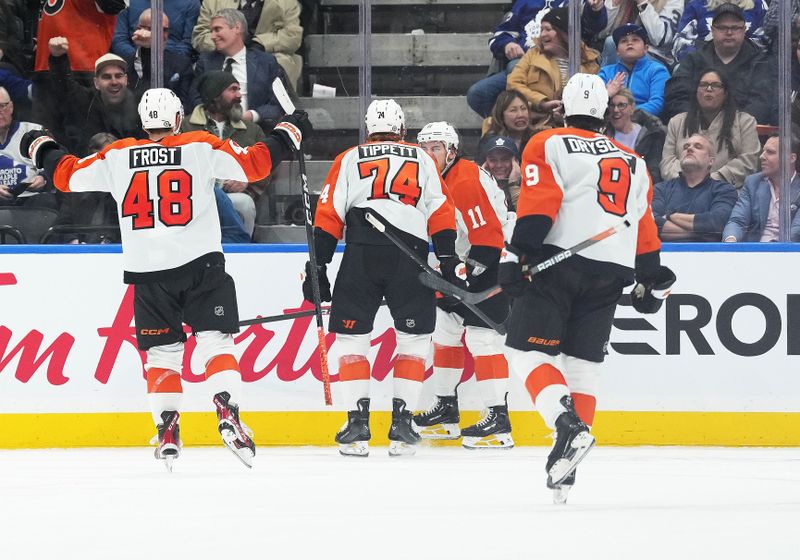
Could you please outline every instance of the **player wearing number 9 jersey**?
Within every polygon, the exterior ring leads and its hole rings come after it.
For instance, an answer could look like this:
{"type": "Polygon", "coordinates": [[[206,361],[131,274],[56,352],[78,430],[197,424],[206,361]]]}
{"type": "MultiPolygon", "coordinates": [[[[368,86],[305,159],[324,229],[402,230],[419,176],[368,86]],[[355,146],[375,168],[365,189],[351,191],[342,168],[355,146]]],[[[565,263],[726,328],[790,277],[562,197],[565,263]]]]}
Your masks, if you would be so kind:
{"type": "Polygon", "coordinates": [[[149,405],[158,430],[159,445],[155,455],[170,467],[180,448],[178,420],[182,394],[181,377],[185,336],[182,323],[188,324],[197,337],[197,350],[204,359],[206,384],[215,403],[223,442],[249,467],[256,450],[251,435],[239,416],[241,374],[233,350],[233,333],[238,332],[238,313],[234,281],[226,272],[221,244],[221,232],[213,189],[216,178],[252,182],[263,178],[291,152],[290,136],[308,130],[306,114],[299,112],[285,118],[263,142],[246,148],[204,132],[178,133],[183,115],[181,102],[170,89],[151,89],[145,92],[139,105],[139,115],[150,140],[121,139],[94,155],[81,159],[66,153],[42,130],[23,137],[24,149],[35,163],[49,175],[57,188],[65,192],[110,191],[118,206],[123,251],[124,281],[134,285],[134,315],[139,349],[147,353],[146,373],[149,405]]]}
{"type": "MultiPolygon", "coordinates": [[[[403,142],[405,128],[402,108],[393,100],[378,100],[371,103],[366,114],[367,142],[345,151],[336,158],[323,186],[315,214],[315,244],[322,300],[331,300],[325,266],[332,259],[338,239],[346,235],[346,247],[334,287],[329,330],[337,333],[336,346],[339,356],[339,390],[349,411],[347,424],[335,435],[342,455],[368,455],[370,365],[368,360],[373,322],[381,301],[385,299],[394,320],[397,342],[397,358],[394,369],[394,392],[392,422],[389,433],[391,455],[412,454],[419,437],[411,425],[411,413],[419,397],[436,316],[434,293],[418,282],[419,267],[365,220],[367,210],[380,219],[422,258],[427,260],[431,238],[445,277],[456,282],[455,223],[454,206],[433,160],[418,146],[403,142]]],[[[306,299],[313,299],[308,277],[302,288],[306,299]]]]}
{"type": "Polygon", "coordinates": [[[536,134],[524,149],[521,192],[517,208],[518,217],[510,245],[501,259],[499,282],[515,298],[509,321],[506,353],[512,371],[521,378],[545,423],[556,432],[555,444],[547,460],[548,486],[555,490],[555,501],[563,501],[574,480],[575,468],[595,442],[589,431],[595,413],[599,366],[605,356],[616,305],[625,286],[638,279],[651,302],[658,286],[667,289],[675,279],[670,270],[660,265],[660,244],[650,205],[652,186],[645,162],[638,155],[600,133],[608,101],[605,85],[598,76],[576,73],[564,87],[563,98],[567,127],[536,134]],[[632,225],[533,277],[528,282],[523,266],[537,263],[625,221],[632,225]]]}

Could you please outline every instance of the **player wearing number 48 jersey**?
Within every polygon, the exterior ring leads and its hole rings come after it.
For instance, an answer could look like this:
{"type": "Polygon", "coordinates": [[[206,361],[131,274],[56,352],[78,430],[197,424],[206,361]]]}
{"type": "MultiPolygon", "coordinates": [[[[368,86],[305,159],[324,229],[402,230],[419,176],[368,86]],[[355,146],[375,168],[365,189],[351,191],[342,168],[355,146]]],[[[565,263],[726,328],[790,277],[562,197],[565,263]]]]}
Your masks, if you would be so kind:
{"type": "Polygon", "coordinates": [[[524,149],[521,191],[517,208],[518,216],[510,245],[501,258],[499,281],[505,291],[515,297],[508,325],[507,355],[512,372],[521,377],[546,425],[555,430],[555,441],[546,465],[548,486],[554,490],[554,500],[562,503],[575,480],[575,468],[595,443],[590,431],[595,413],[599,366],[605,355],[616,305],[624,286],[637,280],[632,299],[635,309],[649,314],[657,311],[675,279],[674,273],[660,264],[660,244],[650,205],[652,186],[645,162],[634,153],[600,133],[608,100],[605,85],[596,75],[578,74],[572,76],[562,92],[567,128],[554,129],[535,135],[524,149]],[[536,263],[624,221],[632,225],[528,279],[523,266],[536,263]]]}
{"type": "MultiPolygon", "coordinates": [[[[503,338],[461,304],[444,298],[438,300],[436,326],[433,336],[435,399],[430,409],[413,417],[422,437],[432,439],[454,439],[463,436],[462,445],[468,448],[509,448],[513,445],[506,401],[508,381],[508,365],[503,353],[503,338]],[[478,389],[486,407],[486,414],[478,423],[459,431],[459,411],[456,389],[464,367],[465,357],[462,336],[474,358],[474,366],[478,389]]],[[[479,292],[496,285],[499,258],[504,244],[504,230],[512,227],[503,192],[491,176],[473,162],[463,159],[458,155],[459,137],[454,128],[446,122],[432,122],[424,126],[417,138],[420,146],[433,158],[442,174],[455,205],[458,229],[456,248],[459,256],[465,263],[466,280],[470,291],[479,292]]],[[[503,323],[508,315],[509,301],[507,294],[500,293],[479,304],[480,309],[495,322],[503,323]]]]}
{"type": "MultiPolygon", "coordinates": [[[[346,234],[346,247],[333,291],[329,330],[337,334],[336,345],[339,355],[339,388],[348,409],[348,420],[335,438],[343,455],[367,456],[371,436],[369,428],[370,342],[374,319],[381,302],[385,299],[394,320],[397,342],[397,356],[394,368],[394,392],[392,421],[389,433],[390,455],[413,454],[419,437],[412,425],[411,412],[417,404],[436,315],[433,292],[418,282],[418,266],[366,221],[366,211],[375,215],[422,258],[427,260],[430,237],[445,277],[456,282],[455,269],[459,261],[455,254],[455,212],[443,181],[432,159],[417,146],[403,142],[405,128],[402,108],[393,100],[377,100],[370,104],[365,119],[368,136],[367,143],[352,148],[337,156],[322,188],[315,215],[315,244],[322,300],[332,300],[325,265],[331,261],[338,240],[346,234]]],[[[312,301],[312,288],[309,273],[303,286],[304,298],[312,301]]]]}
{"type": "Polygon", "coordinates": [[[150,89],[144,93],[138,111],[149,140],[124,139],[114,142],[100,152],[83,159],[68,154],[44,131],[32,131],[23,136],[21,148],[53,181],[56,187],[64,192],[109,191],[117,202],[120,219],[125,282],[134,285],[134,315],[139,349],[147,352],[146,374],[149,406],[158,431],[157,458],[165,460],[169,470],[180,452],[179,415],[182,394],[181,375],[185,335],[182,323],[188,324],[197,338],[197,351],[204,357],[206,382],[217,411],[219,431],[224,443],[249,467],[256,452],[251,433],[239,416],[241,375],[233,350],[233,333],[238,332],[238,313],[234,281],[226,272],[221,244],[221,232],[214,192],[215,178],[252,182],[263,178],[299,144],[298,138],[311,129],[304,112],[285,117],[265,141],[246,148],[204,132],[177,134],[183,117],[181,102],[170,89],[150,89]]]}

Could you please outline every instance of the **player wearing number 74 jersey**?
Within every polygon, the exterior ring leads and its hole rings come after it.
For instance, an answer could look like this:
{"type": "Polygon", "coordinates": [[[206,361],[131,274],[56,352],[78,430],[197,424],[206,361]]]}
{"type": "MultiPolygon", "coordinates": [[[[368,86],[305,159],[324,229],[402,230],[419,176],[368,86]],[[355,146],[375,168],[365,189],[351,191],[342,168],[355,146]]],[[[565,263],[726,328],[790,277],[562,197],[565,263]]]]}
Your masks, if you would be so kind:
{"type": "Polygon", "coordinates": [[[569,79],[562,96],[567,126],[536,134],[524,149],[522,185],[517,210],[518,216],[511,242],[500,261],[499,283],[515,299],[508,324],[507,356],[511,370],[521,377],[546,425],[555,431],[555,442],[546,464],[548,487],[553,488],[556,502],[563,502],[575,479],[575,468],[595,443],[589,429],[594,419],[599,368],[605,356],[616,305],[624,286],[637,281],[632,304],[639,312],[656,312],[676,277],[660,263],[660,244],[650,205],[652,186],[645,162],[634,153],[600,133],[608,101],[605,85],[597,75],[577,74],[569,79]],[[632,225],[527,280],[522,266],[537,263],[569,247],[625,222],[632,225]]]}
{"type": "Polygon", "coordinates": [[[252,182],[263,178],[298,145],[303,133],[311,130],[304,112],[286,116],[264,142],[245,148],[202,131],[178,134],[183,114],[181,102],[170,89],[147,89],[139,105],[139,115],[150,140],[121,139],[94,155],[81,159],[68,154],[43,131],[31,131],[22,138],[21,148],[53,181],[56,187],[64,192],[109,191],[117,202],[123,248],[124,282],[134,285],[134,314],[138,347],[147,353],[146,373],[149,405],[159,434],[156,458],[164,460],[169,470],[180,452],[179,415],[182,394],[181,375],[185,337],[183,323],[189,324],[197,339],[197,351],[205,358],[205,387],[211,391],[219,420],[218,428],[223,441],[248,468],[256,452],[251,433],[239,417],[241,373],[233,351],[233,333],[238,332],[238,313],[234,281],[225,271],[220,226],[213,188],[216,178],[252,182]]]}

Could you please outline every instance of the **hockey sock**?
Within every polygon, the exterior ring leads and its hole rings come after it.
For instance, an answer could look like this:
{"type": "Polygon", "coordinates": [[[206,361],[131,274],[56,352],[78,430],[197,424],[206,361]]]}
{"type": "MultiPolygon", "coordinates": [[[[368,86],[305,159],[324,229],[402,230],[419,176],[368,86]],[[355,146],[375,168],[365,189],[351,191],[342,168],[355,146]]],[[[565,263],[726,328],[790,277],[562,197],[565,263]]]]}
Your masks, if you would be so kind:
{"type": "Polygon", "coordinates": [[[241,375],[238,362],[234,356],[230,354],[221,354],[211,358],[206,365],[205,376],[205,386],[212,396],[224,391],[228,392],[230,396],[230,402],[234,404],[240,404],[242,391],[241,388],[241,375]]]}
{"type": "Polygon", "coordinates": [[[504,355],[499,354],[484,356],[475,356],[475,370],[477,385],[482,398],[483,402],[486,407],[501,405],[505,405],[505,397],[508,390],[508,383],[509,371],[508,364],[504,355]]]}
{"type": "Polygon", "coordinates": [[[571,395],[573,399],[574,406],[577,414],[582,421],[590,427],[593,423],[596,407],[596,398],[592,395],[574,392],[571,395]]]}
{"type": "Polygon", "coordinates": [[[414,410],[417,405],[417,402],[422,389],[422,383],[425,371],[425,361],[424,357],[399,354],[394,369],[394,396],[405,401],[407,410],[414,410]]]}
{"type": "Polygon", "coordinates": [[[463,346],[447,346],[434,344],[434,375],[436,380],[435,387],[435,394],[441,396],[454,396],[456,388],[463,372],[465,358],[463,346]]]}
{"type": "Polygon", "coordinates": [[[536,408],[549,428],[555,429],[555,421],[565,410],[560,401],[562,397],[570,395],[570,391],[560,370],[550,364],[544,364],[537,366],[527,377],[525,383],[526,388],[530,394],[536,408]]]}
{"type": "Polygon", "coordinates": [[[360,399],[369,397],[370,372],[370,364],[366,357],[362,355],[344,355],[339,358],[339,391],[348,410],[357,410],[356,402],[360,399]]]}
{"type": "Polygon", "coordinates": [[[179,411],[182,399],[182,388],[181,377],[179,373],[173,370],[155,367],[152,367],[147,370],[147,379],[148,401],[152,417],[156,425],[162,423],[161,413],[165,411],[172,410],[179,411]]]}

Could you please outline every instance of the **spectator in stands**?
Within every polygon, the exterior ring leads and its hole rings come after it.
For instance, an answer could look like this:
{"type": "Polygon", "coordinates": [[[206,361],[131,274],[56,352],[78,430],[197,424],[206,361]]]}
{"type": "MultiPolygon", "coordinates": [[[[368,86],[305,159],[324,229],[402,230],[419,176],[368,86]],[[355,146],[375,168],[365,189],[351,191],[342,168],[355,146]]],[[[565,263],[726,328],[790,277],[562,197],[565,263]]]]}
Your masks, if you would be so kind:
{"type": "MultiPolygon", "coordinates": [[[[163,26],[169,30],[168,37],[164,45],[164,52],[175,53],[188,57],[192,56],[192,47],[191,40],[193,30],[198,18],[200,7],[200,0],[168,0],[163,3],[163,13],[168,17],[169,25],[163,26]]],[[[130,0],[129,7],[118,14],[114,31],[111,47],[111,52],[118,55],[127,60],[133,58],[136,51],[143,46],[149,47],[149,29],[141,28],[141,16],[144,11],[149,9],[151,5],[151,0],[130,0]]]]}
{"type": "Polygon", "coordinates": [[[767,124],[770,119],[770,103],[771,87],[775,79],[770,70],[767,55],[751,40],[745,37],[745,17],[740,7],[728,3],[721,6],[716,10],[711,27],[712,41],[704,44],[695,51],[684,58],[667,83],[665,96],[666,102],[663,118],[667,119],[681,112],[686,111],[696,92],[692,89],[697,82],[699,73],[709,68],[726,72],[730,76],[736,76],[736,82],[727,94],[733,97],[738,108],[754,117],[758,123],[767,124]]]}
{"type": "Polygon", "coordinates": [[[98,58],[95,64],[94,90],[84,87],[75,80],[71,71],[71,60],[68,54],[71,50],[71,43],[66,37],[53,37],[48,45],[51,54],[49,61],[54,91],[61,92],[59,98],[69,100],[70,111],[65,120],[63,142],[72,150],[82,155],[89,155],[88,144],[90,138],[100,132],[108,132],[119,138],[132,137],[145,138],[138,115],[137,104],[134,94],[128,87],[127,64],[120,56],[109,53],[98,58]]]}
{"type": "Polygon", "coordinates": [[[663,179],[676,178],[680,170],[679,159],[684,142],[691,135],[701,131],[706,132],[715,144],[716,154],[713,164],[711,176],[715,179],[724,180],[740,189],[746,176],[755,170],[760,149],[755,120],[751,115],[737,110],[734,96],[730,94],[731,88],[730,81],[722,71],[709,70],[700,74],[695,84],[695,94],[692,98],[688,112],[677,115],[669,121],[660,169],[663,179]]]}
{"type": "MultiPolygon", "coordinates": [[[[32,82],[6,69],[0,68],[0,86],[5,88],[15,103],[29,103],[31,95],[31,86],[32,82]]],[[[2,57],[2,52],[0,52],[0,60],[2,57]]]]}
{"type": "MultiPolygon", "coordinates": [[[[765,11],[763,0],[692,0],[687,3],[677,28],[677,32],[673,46],[673,55],[677,63],[705,43],[709,32],[709,21],[714,26],[713,19],[725,12],[737,8],[736,13],[740,14],[746,27],[744,35],[762,48],[764,44],[764,32],[762,27],[765,11]]],[[[739,25],[737,24],[720,24],[724,25],[739,25]]],[[[733,32],[738,35],[738,30],[733,32]]]]}
{"type": "MultiPolygon", "coordinates": [[[[224,71],[212,71],[202,75],[197,86],[202,99],[202,104],[197,106],[187,120],[185,118],[180,129],[184,132],[199,130],[205,130],[222,139],[230,138],[241,146],[246,147],[265,140],[266,136],[260,127],[242,119],[243,112],[241,86],[232,73],[224,71]]],[[[256,213],[255,200],[266,187],[266,180],[250,184],[240,181],[226,180],[221,182],[220,188],[226,192],[243,223],[249,239],[254,232],[256,213]]]]}
{"type": "Polygon", "coordinates": [[[723,228],[727,222],[737,198],[736,189],[728,182],[713,179],[710,174],[714,160],[715,148],[712,139],[703,133],[697,133],[692,135],[683,142],[680,160],[681,174],[677,177],[655,185],[651,206],[662,241],[719,241],[723,228]]]}
{"type": "Polygon", "coordinates": [[[285,114],[273,93],[271,84],[276,77],[283,76],[283,72],[276,59],[273,55],[251,47],[245,47],[245,39],[247,32],[247,23],[242,12],[234,9],[223,9],[211,16],[210,31],[216,50],[202,54],[195,67],[195,81],[193,85],[192,105],[196,106],[203,101],[197,87],[199,80],[205,72],[216,70],[224,70],[232,73],[240,85],[244,113],[242,119],[248,122],[259,123],[264,129],[270,129],[285,114]]]}
{"type": "Polygon", "coordinates": [[[604,40],[601,64],[605,66],[617,62],[617,47],[613,40],[613,32],[621,26],[631,23],[636,24],[644,28],[649,38],[648,50],[651,56],[670,68],[674,61],[672,55],[672,45],[677,25],[684,8],[684,0],[606,0],[605,5],[609,23],[600,35],[604,40]]]}
{"type": "MultiPolygon", "coordinates": [[[[508,76],[507,89],[516,89],[524,95],[532,112],[531,122],[536,127],[550,127],[561,124],[563,120],[561,93],[568,78],[568,8],[563,7],[549,10],[541,19],[541,28],[535,46],[529,49],[508,76]]],[[[581,42],[581,64],[578,72],[596,74],[599,70],[599,53],[581,42]]]]}
{"type": "MultiPolygon", "coordinates": [[[[101,244],[120,243],[119,225],[117,208],[116,203],[109,192],[71,192],[59,193],[61,200],[58,219],[54,225],[58,227],[91,226],[101,227],[105,229],[83,233],[76,230],[65,232],[59,236],[58,242],[69,244],[101,244]]],[[[117,139],[114,135],[101,131],[90,138],[88,144],[88,151],[93,154],[100,151],[117,139]]]]}
{"type": "Polygon", "coordinates": [[[292,88],[297,89],[302,67],[302,58],[296,53],[302,43],[303,30],[300,24],[300,10],[297,0],[203,0],[199,17],[192,36],[192,43],[197,52],[204,53],[219,49],[212,35],[211,21],[220,10],[227,8],[238,8],[245,17],[244,38],[252,37],[246,44],[250,47],[273,54],[284,71],[292,88]]]}
{"type": "MultiPolygon", "coordinates": [[[[495,61],[499,66],[499,71],[488,76],[472,85],[467,92],[467,102],[472,109],[484,118],[489,115],[497,97],[506,87],[507,78],[526,52],[535,45],[540,34],[543,17],[551,10],[566,5],[568,0],[517,0],[513,5],[511,10],[497,27],[488,44],[495,61]]],[[[589,44],[606,25],[606,11],[602,0],[585,0],[581,21],[582,39],[589,44]]]]}
{"type": "Polygon", "coordinates": [[[533,127],[530,122],[530,115],[527,100],[523,94],[515,90],[506,90],[499,95],[490,116],[484,120],[482,128],[482,136],[490,135],[508,137],[512,139],[521,153],[525,145],[532,135],[539,130],[533,127]]]}
{"type": "Polygon", "coordinates": [[[56,134],[62,131],[62,122],[65,117],[64,111],[71,111],[70,105],[63,102],[65,98],[63,90],[52,89],[47,81],[50,51],[47,47],[51,39],[58,37],[66,38],[72,45],[70,56],[72,78],[84,86],[91,88],[93,83],[95,62],[99,57],[108,52],[113,34],[116,15],[125,8],[125,0],[83,0],[55,1],[49,0],[42,3],[37,33],[37,45],[33,81],[34,119],[56,134]]]}
{"type": "Polygon", "coordinates": [[[506,203],[510,211],[515,211],[520,189],[521,175],[520,165],[521,159],[517,146],[511,138],[499,136],[487,136],[479,143],[478,158],[478,163],[493,176],[505,194],[506,203]]]}
{"type": "Polygon", "coordinates": [[[621,144],[637,152],[645,161],[653,183],[661,182],[660,164],[666,135],[666,129],[659,119],[643,111],[638,110],[632,93],[626,88],[622,88],[616,95],[610,97],[608,107],[608,128],[605,133],[621,144]]]}
{"type": "Polygon", "coordinates": [[[29,122],[19,121],[14,118],[14,104],[5,88],[0,87],[0,206],[56,207],[55,199],[52,189],[47,189],[47,182],[44,176],[40,174],[31,161],[20,153],[19,144],[21,137],[30,130],[41,129],[39,125],[29,122]]]}
{"type": "Polygon", "coordinates": [[[18,76],[25,76],[30,69],[22,49],[25,43],[25,36],[23,16],[24,8],[20,0],[0,0],[0,69],[18,76]]]}
{"type": "MultiPolygon", "coordinates": [[[[137,101],[151,85],[151,9],[147,8],[141,12],[138,23],[130,39],[137,48],[126,55],[120,55],[127,61],[128,87],[134,91],[137,101]]],[[[189,55],[165,49],[162,54],[163,76],[163,87],[168,88],[175,92],[184,105],[185,110],[190,109],[190,101],[189,97],[193,76],[192,61],[189,55]]],[[[167,41],[170,27],[170,22],[166,13],[162,13],[164,41],[167,41]]]]}
{"type": "Polygon", "coordinates": [[[665,85],[670,75],[665,66],[647,56],[648,48],[648,36],[644,28],[634,24],[626,24],[613,31],[613,40],[617,48],[618,62],[601,68],[599,75],[607,85],[609,98],[614,97],[624,86],[632,93],[639,109],[658,117],[663,110],[665,85]]]}
{"type": "MultiPolygon", "coordinates": [[[[763,30],[767,41],[774,42],[778,36],[778,27],[780,0],[772,0],[767,10],[763,20],[763,30]]],[[[795,29],[800,28],[800,0],[791,0],[791,9],[792,27],[795,29]]]]}
{"type": "MultiPolygon", "coordinates": [[[[750,241],[755,242],[778,241],[780,216],[779,138],[774,134],[765,143],[760,157],[761,172],[748,176],[745,181],[727,224],[724,229],[722,237],[724,242],[750,241]]],[[[797,173],[798,169],[798,156],[800,152],[800,142],[794,136],[791,141],[791,150],[790,159],[792,170],[790,193],[791,226],[790,239],[794,242],[800,242],[800,215],[797,211],[800,200],[800,178],[797,173]]]]}

